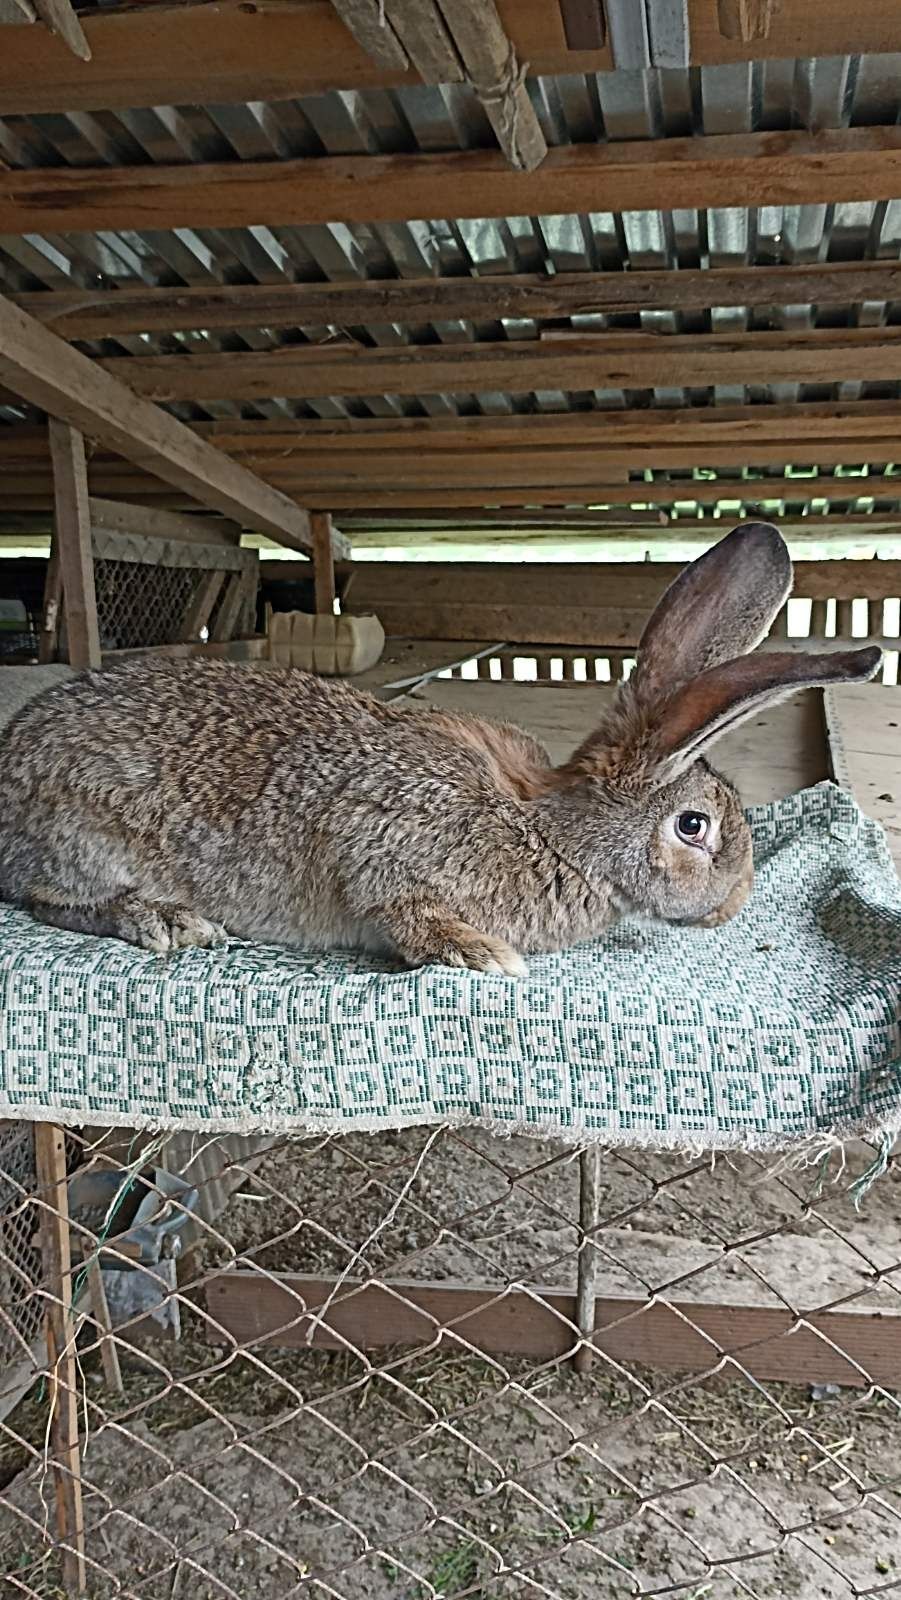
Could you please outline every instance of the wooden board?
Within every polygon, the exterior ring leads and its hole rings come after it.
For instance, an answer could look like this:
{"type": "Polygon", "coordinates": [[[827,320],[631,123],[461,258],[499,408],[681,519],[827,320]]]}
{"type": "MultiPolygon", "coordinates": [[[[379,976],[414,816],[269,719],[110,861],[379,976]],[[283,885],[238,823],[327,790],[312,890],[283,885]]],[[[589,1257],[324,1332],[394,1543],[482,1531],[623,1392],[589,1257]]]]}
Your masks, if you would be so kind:
{"type": "MultiPolygon", "coordinates": [[[[288,1348],[373,1349],[394,1345],[471,1349],[553,1359],[577,1350],[576,1295],[548,1288],[500,1289],[453,1283],[391,1282],[390,1286],[349,1284],[339,1279],[236,1270],[214,1276],[205,1287],[209,1339],[221,1343],[222,1329],[241,1346],[275,1345],[288,1348]],[[335,1294],[323,1322],[313,1327],[313,1313],[335,1294]]],[[[871,1381],[895,1387],[901,1384],[901,1313],[848,1309],[797,1316],[778,1307],[602,1296],[595,1298],[593,1346],[609,1357],[668,1371],[718,1371],[723,1354],[752,1376],[799,1383],[830,1382],[865,1388],[871,1381]]]]}
{"type": "MultiPolygon", "coordinates": [[[[91,51],[91,62],[77,61],[61,42],[33,26],[6,27],[0,60],[0,115],[87,111],[115,108],[293,99],[334,89],[386,88],[419,83],[418,74],[374,60],[342,23],[330,0],[292,0],[291,4],[250,5],[247,0],[217,0],[216,5],[125,5],[82,12],[80,19],[91,51]]],[[[767,37],[748,43],[722,35],[715,0],[688,0],[689,33],[692,64],[870,54],[898,50],[897,0],[870,0],[853,7],[842,0],[780,0],[767,37]]],[[[534,75],[610,72],[612,53],[600,26],[574,28],[574,13],[589,7],[556,0],[497,0],[501,20],[519,55],[534,75]]]]}
{"type": "Polygon", "coordinates": [[[850,788],[862,809],[884,825],[895,864],[901,873],[901,686],[866,685],[835,688],[828,692],[829,732],[836,751],[836,777],[850,788]]]}
{"type": "MultiPolygon", "coordinates": [[[[356,613],[376,612],[389,635],[428,638],[496,638],[512,643],[629,647],[637,644],[650,611],[681,569],[678,564],[663,562],[625,563],[407,563],[371,562],[358,564],[346,608],[356,613]]],[[[901,596],[901,561],[797,561],[793,594],[800,598],[849,600],[867,598],[877,601],[901,596]]]]}
{"type": "MultiPolygon", "coordinates": [[[[358,282],[243,284],[43,290],[11,296],[17,305],[67,339],[97,339],[127,333],[251,327],[290,328],[331,324],[346,328],[375,323],[416,325],[445,320],[554,319],[580,315],[719,307],[775,307],[785,305],[850,306],[863,302],[883,303],[901,300],[901,263],[889,259],[858,262],[820,262],[796,265],[593,272],[383,280],[358,282]]],[[[749,418],[759,417],[760,407],[747,408],[749,418]]]]}
{"type": "Polygon", "coordinates": [[[216,510],[267,533],[282,543],[306,553],[312,547],[308,516],[296,503],[202,440],[176,418],[155,407],[101,370],[96,364],[0,297],[0,379],[10,384],[17,394],[65,423],[133,459],[216,510]]]}
{"type": "MultiPolygon", "coordinates": [[[[465,394],[495,391],[524,394],[537,390],[589,391],[601,388],[640,389],[668,386],[708,387],[719,384],[832,383],[845,380],[896,381],[901,377],[901,328],[864,328],[700,334],[610,333],[574,336],[564,341],[526,339],[468,344],[393,345],[388,348],[336,343],[331,346],[282,346],[274,350],[112,357],[98,363],[106,371],[124,380],[139,394],[156,402],[269,399],[273,395],[295,398],[364,397],[379,395],[465,394]]],[[[682,460],[655,460],[654,465],[692,465],[698,454],[682,460]]],[[[743,444],[734,464],[747,461],[747,444],[743,444]]]]}
{"type": "MultiPolygon", "coordinates": [[[[98,168],[39,168],[0,172],[0,231],[16,234],[100,230],[298,226],[333,223],[364,224],[391,221],[634,210],[882,201],[901,196],[901,126],[889,125],[809,132],[800,130],[581,144],[553,148],[535,173],[512,170],[500,152],[472,150],[422,155],[348,156],[98,168]]],[[[210,99],[208,79],[199,98],[210,99]]],[[[172,103],[171,85],[162,103],[172,103]]]]}

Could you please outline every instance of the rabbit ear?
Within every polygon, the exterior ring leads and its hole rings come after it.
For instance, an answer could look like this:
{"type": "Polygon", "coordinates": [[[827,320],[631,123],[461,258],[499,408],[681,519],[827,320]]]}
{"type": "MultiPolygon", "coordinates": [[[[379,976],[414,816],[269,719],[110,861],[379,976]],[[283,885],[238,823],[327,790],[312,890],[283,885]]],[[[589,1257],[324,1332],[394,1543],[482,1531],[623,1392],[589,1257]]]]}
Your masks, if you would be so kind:
{"type": "Polygon", "coordinates": [[[715,740],[748,717],[798,689],[841,683],[863,682],[873,677],[882,661],[882,652],[877,646],[855,650],[826,653],[762,652],[720,664],[678,690],[660,711],[655,746],[659,760],[658,781],[670,782],[715,740]]]}
{"type": "Polygon", "coordinates": [[[682,572],[662,597],[646,626],[639,645],[634,687],[645,701],[657,699],[715,666],[751,651],[765,636],[791,590],[792,568],[787,546],[776,528],[770,524],[750,522],[740,525],[682,572]]]}

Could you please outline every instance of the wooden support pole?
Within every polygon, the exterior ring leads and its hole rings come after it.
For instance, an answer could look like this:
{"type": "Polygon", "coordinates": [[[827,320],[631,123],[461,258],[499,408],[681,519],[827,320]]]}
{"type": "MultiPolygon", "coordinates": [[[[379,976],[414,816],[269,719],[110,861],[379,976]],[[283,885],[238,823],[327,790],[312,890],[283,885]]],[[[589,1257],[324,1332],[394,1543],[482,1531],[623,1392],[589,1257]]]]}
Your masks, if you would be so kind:
{"type": "Polygon", "coordinates": [[[40,665],[56,662],[62,604],[62,576],[59,555],[59,539],[55,526],[51,535],[51,544],[45,580],[40,638],[38,642],[38,658],[40,665]]]}
{"type": "Polygon", "coordinates": [[[61,1549],[65,1585],[69,1594],[83,1594],[86,1581],[77,1400],[75,1346],[65,1144],[63,1129],[53,1124],[37,1123],[34,1130],[36,1167],[41,1219],[40,1234],[47,1300],[46,1333],[48,1363],[48,1398],[51,1420],[50,1431],[57,1515],[57,1533],[61,1549]]]}
{"type": "MultiPolygon", "coordinates": [[[[597,1293],[598,1261],[594,1241],[594,1231],[598,1222],[598,1198],[600,1167],[600,1151],[598,1145],[591,1145],[579,1154],[580,1185],[579,1246],[576,1303],[576,1322],[583,1339],[590,1340],[595,1328],[595,1302],[597,1293]]],[[[595,1353],[590,1343],[582,1343],[576,1350],[573,1363],[577,1372],[586,1373],[593,1365],[595,1353]]]]}
{"type": "Polygon", "coordinates": [[[310,519],[313,542],[315,604],[317,613],[333,616],[336,593],[332,535],[332,516],[326,512],[313,512],[310,519]]]}
{"type": "Polygon", "coordinates": [[[65,607],[67,648],[70,664],[77,670],[100,667],[101,655],[95,591],[86,464],[83,436],[66,423],[51,418],[48,425],[54,479],[55,531],[65,607]]]}

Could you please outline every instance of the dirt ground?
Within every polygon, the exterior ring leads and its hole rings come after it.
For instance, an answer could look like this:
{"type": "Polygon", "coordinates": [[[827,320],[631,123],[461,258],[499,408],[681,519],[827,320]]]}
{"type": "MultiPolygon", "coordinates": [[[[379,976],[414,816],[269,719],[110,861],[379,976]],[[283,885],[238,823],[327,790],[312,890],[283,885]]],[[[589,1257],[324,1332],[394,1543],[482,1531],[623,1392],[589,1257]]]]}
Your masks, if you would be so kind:
{"type": "MultiPolygon", "coordinates": [[[[826,1390],[717,1374],[703,1380],[599,1360],[590,1374],[577,1375],[568,1361],[537,1363],[449,1350],[372,1352],[239,1351],[185,1306],[185,1336],[125,1363],[125,1395],[117,1400],[104,1388],[94,1356],[85,1362],[86,1502],[90,1596],[170,1600],[280,1600],[308,1594],[351,1600],[529,1600],[676,1594],[683,1600],[874,1595],[901,1588],[901,1399],[880,1390],[826,1390]]],[[[541,1142],[420,1133],[279,1146],[268,1154],[200,1250],[184,1265],[185,1289],[230,1260],[264,1270],[341,1271],[416,1278],[573,1284],[579,1167],[572,1154],[541,1142]]],[[[710,1162],[635,1154],[604,1157],[601,1180],[602,1290],[778,1304],[778,1294],[809,1309],[848,1295],[894,1310],[901,1277],[901,1185],[892,1168],[855,1213],[843,1188],[864,1165],[864,1154],[809,1207],[818,1173],[771,1175],[754,1159],[710,1162]]],[[[25,1443],[0,1444],[0,1572],[20,1572],[0,1593],[57,1595],[59,1569],[52,1558],[35,1567],[45,1407],[33,1395],[7,1423],[25,1443]]]]}

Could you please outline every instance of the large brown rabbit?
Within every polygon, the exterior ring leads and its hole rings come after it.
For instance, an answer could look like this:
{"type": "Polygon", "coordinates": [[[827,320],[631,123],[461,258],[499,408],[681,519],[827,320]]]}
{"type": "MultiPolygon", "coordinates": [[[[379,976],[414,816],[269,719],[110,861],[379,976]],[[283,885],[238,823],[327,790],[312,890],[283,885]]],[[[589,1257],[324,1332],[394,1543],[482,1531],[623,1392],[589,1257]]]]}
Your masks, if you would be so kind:
{"type": "Polygon", "coordinates": [[[702,759],[704,750],[728,728],[796,688],[871,678],[880,663],[879,649],[751,655],[791,590],[791,559],[776,528],[754,523],[741,526],[683,572],[659,603],[642,636],[637,669],[591,736],[560,769],[526,733],[439,710],[396,706],[298,671],[146,660],[72,679],[39,697],[14,719],[0,742],[0,894],[57,927],[123,939],[158,952],[235,937],[394,952],[410,964],[440,963],[517,976],[525,971],[521,953],[556,948],[599,934],[626,911],[712,925],[740,911],[752,883],[750,834],[734,789],[702,759]]]}

